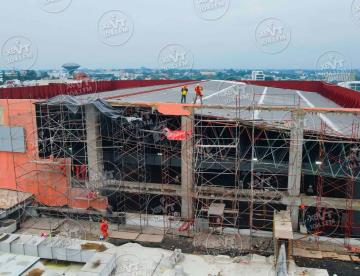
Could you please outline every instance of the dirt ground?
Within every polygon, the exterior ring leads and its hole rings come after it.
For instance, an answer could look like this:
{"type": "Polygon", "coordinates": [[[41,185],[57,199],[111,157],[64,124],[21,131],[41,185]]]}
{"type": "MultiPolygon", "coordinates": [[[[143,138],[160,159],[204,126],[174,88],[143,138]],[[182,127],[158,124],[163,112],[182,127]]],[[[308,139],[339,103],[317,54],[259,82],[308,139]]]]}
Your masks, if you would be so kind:
{"type": "MultiPolygon", "coordinates": [[[[338,276],[354,276],[360,275],[360,263],[356,262],[350,262],[328,259],[314,259],[299,257],[295,257],[295,262],[298,266],[302,267],[306,267],[324,269],[328,270],[329,275],[332,276],[335,274],[338,276]]],[[[175,236],[175,237],[170,236],[166,236],[163,241],[159,246],[164,249],[173,250],[176,248],[180,248],[184,253],[201,254],[205,254],[209,253],[204,249],[193,245],[193,239],[191,238],[175,236]]],[[[220,253],[232,256],[233,251],[229,252],[224,251],[220,253]]]]}
{"type": "Polygon", "coordinates": [[[295,257],[295,263],[299,266],[305,267],[316,268],[327,269],[328,272],[330,276],[334,275],[335,274],[339,276],[356,276],[360,275],[360,263],[356,262],[351,262],[343,261],[328,259],[314,259],[299,257],[295,257]]]}

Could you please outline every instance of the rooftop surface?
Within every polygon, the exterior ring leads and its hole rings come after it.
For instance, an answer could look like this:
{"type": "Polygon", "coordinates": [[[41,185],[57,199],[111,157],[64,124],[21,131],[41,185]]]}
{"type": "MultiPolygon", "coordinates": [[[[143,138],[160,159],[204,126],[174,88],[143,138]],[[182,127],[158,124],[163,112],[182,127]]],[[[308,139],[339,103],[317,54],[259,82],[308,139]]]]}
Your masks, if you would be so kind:
{"type": "MultiPolygon", "coordinates": [[[[292,119],[290,112],[286,111],[273,110],[269,111],[263,110],[256,110],[256,106],[268,106],[278,107],[280,106],[298,108],[308,107],[325,108],[341,108],[340,105],[316,92],[310,92],[298,90],[277,88],[264,86],[248,85],[240,82],[228,81],[212,81],[201,82],[204,89],[203,105],[223,105],[222,109],[197,109],[195,113],[205,115],[228,118],[237,118],[247,121],[255,121],[259,123],[265,123],[280,127],[289,127],[292,119]],[[242,110],[239,114],[234,110],[225,106],[237,105],[243,107],[252,107],[250,111],[242,110]]],[[[126,102],[147,102],[180,103],[181,97],[180,90],[181,84],[174,84],[152,87],[138,88],[118,90],[99,94],[101,98],[121,101],[126,102]]],[[[319,131],[321,130],[328,134],[344,136],[350,136],[352,132],[352,123],[359,120],[358,116],[351,114],[311,114],[307,113],[304,118],[304,126],[306,130],[319,131]]],[[[187,103],[193,103],[195,96],[194,90],[196,83],[188,85],[189,91],[187,98],[187,103]]],[[[200,103],[199,98],[196,103],[200,103]]]]}

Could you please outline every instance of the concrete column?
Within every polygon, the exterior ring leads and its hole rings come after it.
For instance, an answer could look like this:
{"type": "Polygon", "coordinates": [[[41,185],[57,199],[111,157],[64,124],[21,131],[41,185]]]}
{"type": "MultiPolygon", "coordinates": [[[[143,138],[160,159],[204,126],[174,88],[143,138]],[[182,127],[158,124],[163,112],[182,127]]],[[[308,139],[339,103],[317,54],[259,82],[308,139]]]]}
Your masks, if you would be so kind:
{"type": "Polygon", "coordinates": [[[92,105],[86,105],[85,108],[86,128],[87,156],[88,160],[89,180],[91,186],[95,185],[97,186],[93,188],[99,187],[100,183],[92,183],[98,181],[102,179],[103,169],[103,158],[101,141],[100,124],[100,114],[98,110],[92,105]]]}
{"type": "MultiPolygon", "coordinates": [[[[192,197],[193,191],[193,138],[192,140],[193,135],[186,135],[187,139],[182,141],[181,160],[181,194],[182,198],[181,203],[181,214],[182,218],[189,219],[193,219],[193,195],[192,197]]],[[[191,116],[182,116],[181,121],[181,127],[183,131],[189,132],[193,133],[193,122],[194,118],[192,114],[191,116]]]]}
{"type": "Polygon", "coordinates": [[[304,114],[293,112],[292,115],[292,121],[293,123],[291,128],[290,139],[289,158],[288,181],[288,194],[295,199],[288,206],[288,210],[290,210],[291,217],[293,230],[298,232],[299,222],[299,206],[297,202],[296,197],[300,196],[301,179],[302,173],[301,174],[302,162],[303,139],[304,127],[304,114]]]}

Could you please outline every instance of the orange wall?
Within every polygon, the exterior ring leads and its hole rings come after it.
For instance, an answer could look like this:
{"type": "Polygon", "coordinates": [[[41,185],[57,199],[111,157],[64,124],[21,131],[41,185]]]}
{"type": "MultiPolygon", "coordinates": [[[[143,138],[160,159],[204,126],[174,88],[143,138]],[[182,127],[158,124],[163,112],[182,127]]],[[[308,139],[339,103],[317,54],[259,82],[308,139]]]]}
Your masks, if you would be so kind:
{"type": "Polygon", "coordinates": [[[85,200],[89,191],[85,189],[71,189],[69,183],[71,168],[71,159],[46,160],[38,158],[37,137],[34,100],[6,100],[0,99],[0,121],[3,125],[23,127],[25,129],[26,151],[25,153],[0,152],[0,188],[4,188],[29,192],[34,194],[38,202],[49,206],[61,206],[68,205],[77,208],[86,208],[91,207],[104,210],[107,206],[107,198],[101,197],[96,200],[85,200]]]}

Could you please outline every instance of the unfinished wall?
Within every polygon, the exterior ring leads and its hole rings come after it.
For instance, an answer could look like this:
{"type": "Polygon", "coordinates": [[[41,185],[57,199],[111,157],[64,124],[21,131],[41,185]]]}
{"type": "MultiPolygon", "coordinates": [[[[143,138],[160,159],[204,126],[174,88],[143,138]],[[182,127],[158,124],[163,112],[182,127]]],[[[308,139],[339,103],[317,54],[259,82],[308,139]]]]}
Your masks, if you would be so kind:
{"type": "Polygon", "coordinates": [[[69,182],[69,176],[71,168],[71,160],[67,159],[40,159],[38,155],[37,132],[35,120],[35,110],[34,101],[30,100],[0,100],[0,109],[3,110],[0,121],[6,126],[14,126],[23,127],[25,131],[26,153],[0,152],[0,188],[4,188],[29,192],[33,193],[39,203],[50,206],[62,206],[67,205],[79,208],[87,208],[90,206],[97,208],[106,209],[108,199],[104,198],[94,201],[87,200],[87,191],[82,189],[71,189],[69,182]]]}

